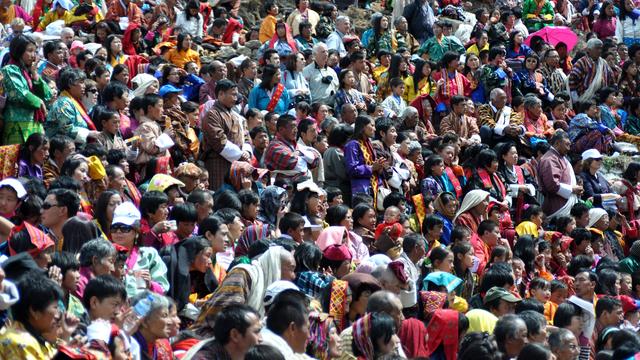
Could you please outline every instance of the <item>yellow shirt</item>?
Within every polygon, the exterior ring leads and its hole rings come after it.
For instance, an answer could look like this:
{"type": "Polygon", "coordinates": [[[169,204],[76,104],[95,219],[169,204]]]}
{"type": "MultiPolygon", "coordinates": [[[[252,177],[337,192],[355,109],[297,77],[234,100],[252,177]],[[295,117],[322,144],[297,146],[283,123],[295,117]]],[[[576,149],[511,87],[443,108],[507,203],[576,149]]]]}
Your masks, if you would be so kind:
{"type": "Polygon", "coordinates": [[[427,78],[422,78],[424,79],[421,79],[418,85],[418,92],[415,97],[422,95],[430,95],[435,98],[437,86],[435,82],[427,78]]]}
{"type": "Polygon", "coordinates": [[[479,50],[477,44],[474,44],[467,49],[466,53],[469,54],[474,54],[479,57],[479,53],[482,51],[488,51],[489,49],[489,45],[488,43],[480,49],[479,50]]]}
{"type": "Polygon", "coordinates": [[[413,76],[410,75],[405,78],[403,78],[403,81],[405,85],[405,91],[403,97],[403,98],[407,104],[407,105],[412,101],[414,100],[416,96],[416,92],[414,86],[413,76]]]}
{"type": "Polygon", "coordinates": [[[52,359],[56,352],[56,347],[50,343],[40,344],[35,337],[25,330],[21,324],[17,322],[11,326],[5,328],[3,333],[0,334],[0,359],[10,359],[33,360],[52,359]]]}
{"type": "Polygon", "coordinates": [[[48,25],[56,21],[60,20],[64,20],[65,25],[69,25],[74,17],[71,12],[67,11],[61,16],[58,15],[57,11],[49,11],[45,16],[36,29],[41,31],[45,30],[48,25]]]}
{"type": "Polygon", "coordinates": [[[178,51],[177,48],[170,49],[165,55],[165,59],[173,64],[178,67],[184,69],[185,64],[189,62],[195,62],[201,68],[201,64],[199,54],[195,51],[191,49],[184,51],[178,51]]]}
{"type": "Polygon", "coordinates": [[[271,15],[267,15],[264,19],[260,27],[259,34],[259,42],[264,43],[271,39],[275,33],[276,29],[276,24],[277,20],[275,16],[271,15]]]}
{"type": "Polygon", "coordinates": [[[387,72],[388,69],[389,68],[381,65],[373,69],[373,75],[374,79],[376,82],[380,82],[381,78],[381,75],[386,72],[387,72]]]}
{"type": "MultiPolygon", "coordinates": [[[[82,15],[78,16],[73,15],[76,11],[78,7],[79,6],[76,6],[69,11],[69,16],[68,20],[64,20],[69,24],[73,24],[75,22],[88,20],[87,15],[87,14],[82,15]]],[[[95,5],[93,5],[93,7],[98,9],[94,17],[93,22],[97,23],[101,21],[105,18],[99,8],[95,5]]]]}

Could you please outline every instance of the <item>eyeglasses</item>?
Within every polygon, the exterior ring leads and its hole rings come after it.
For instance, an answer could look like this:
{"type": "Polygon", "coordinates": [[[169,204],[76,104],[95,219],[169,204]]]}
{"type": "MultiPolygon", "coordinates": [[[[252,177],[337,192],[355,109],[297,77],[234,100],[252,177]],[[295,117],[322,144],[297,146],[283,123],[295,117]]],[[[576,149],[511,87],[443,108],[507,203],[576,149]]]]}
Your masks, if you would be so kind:
{"type": "Polygon", "coordinates": [[[128,225],[122,224],[115,224],[111,226],[111,232],[120,232],[127,233],[133,231],[133,227],[128,225]]]}
{"type": "Polygon", "coordinates": [[[45,203],[47,202],[43,203],[42,208],[42,209],[47,210],[53,207],[57,207],[60,205],[56,204],[45,203]]]}
{"type": "Polygon", "coordinates": [[[87,89],[86,92],[89,93],[97,93],[100,91],[96,88],[90,88],[92,89],[87,89]]]}

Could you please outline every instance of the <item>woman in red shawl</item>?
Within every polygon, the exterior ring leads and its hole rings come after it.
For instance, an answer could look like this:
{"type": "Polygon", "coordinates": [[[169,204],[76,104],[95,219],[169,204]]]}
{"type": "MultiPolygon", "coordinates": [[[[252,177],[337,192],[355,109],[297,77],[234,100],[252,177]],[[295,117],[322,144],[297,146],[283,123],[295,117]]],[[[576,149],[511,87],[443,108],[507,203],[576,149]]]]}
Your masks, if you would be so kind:
{"type": "Polygon", "coordinates": [[[143,44],[141,40],[142,38],[141,34],[140,25],[134,23],[130,23],[124,33],[122,41],[122,49],[125,55],[136,55],[144,52],[144,48],[143,44]]]}
{"type": "Polygon", "coordinates": [[[427,347],[428,343],[427,342],[428,337],[427,334],[427,330],[423,322],[414,318],[408,318],[403,321],[399,334],[400,340],[407,358],[428,358],[429,354],[427,347]]]}
{"type": "Polygon", "coordinates": [[[269,49],[276,49],[276,50],[281,58],[289,55],[298,52],[296,44],[294,40],[290,29],[286,23],[282,22],[278,22],[276,25],[276,31],[271,40],[269,41],[268,46],[269,49]]]}
{"type": "Polygon", "coordinates": [[[459,341],[465,334],[469,326],[469,322],[465,315],[455,310],[443,309],[435,311],[428,325],[426,331],[430,334],[427,343],[426,356],[432,359],[457,360],[459,341]]]}

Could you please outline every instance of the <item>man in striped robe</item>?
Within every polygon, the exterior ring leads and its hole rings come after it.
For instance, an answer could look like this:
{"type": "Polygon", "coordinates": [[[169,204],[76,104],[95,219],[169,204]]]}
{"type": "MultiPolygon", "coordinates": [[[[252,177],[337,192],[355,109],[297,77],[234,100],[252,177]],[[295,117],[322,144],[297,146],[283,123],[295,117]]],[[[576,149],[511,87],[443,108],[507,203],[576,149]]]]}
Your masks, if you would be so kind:
{"type": "Polygon", "coordinates": [[[571,91],[571,96],[573,101],[584,101],[591,100],[601,88],[614,85],[615,81],[614,73],[606,62],[601,56],[603,47],[603,43],[600,39],[594,38],[587,41],[587,50],[588,54],[579,59],[574,65],[569,76],[569,87],[571,91]]]}

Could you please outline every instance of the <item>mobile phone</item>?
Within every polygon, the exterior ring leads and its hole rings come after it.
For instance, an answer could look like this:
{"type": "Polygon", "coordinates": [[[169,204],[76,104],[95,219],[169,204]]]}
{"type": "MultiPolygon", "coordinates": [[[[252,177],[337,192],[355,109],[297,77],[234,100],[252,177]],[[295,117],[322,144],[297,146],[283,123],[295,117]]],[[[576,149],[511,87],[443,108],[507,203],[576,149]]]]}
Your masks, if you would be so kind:
{"type": "Polygon", "coordinates": [[[169,224],[171,232],[172,231],[178,230],[177,229],[177,224],[176,220],[169,220],[167,221],[169,224]]]}

